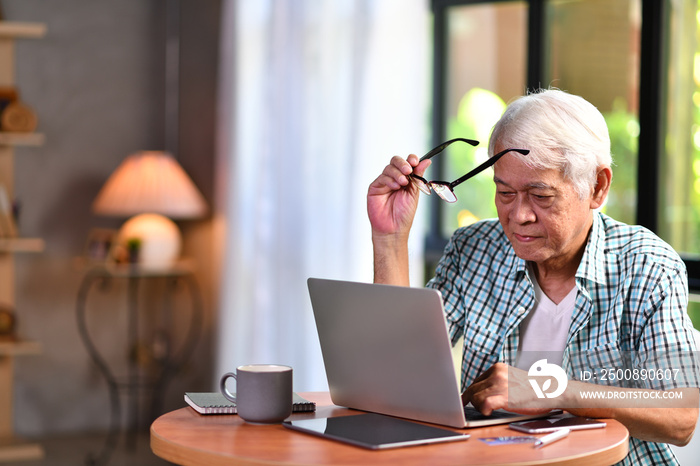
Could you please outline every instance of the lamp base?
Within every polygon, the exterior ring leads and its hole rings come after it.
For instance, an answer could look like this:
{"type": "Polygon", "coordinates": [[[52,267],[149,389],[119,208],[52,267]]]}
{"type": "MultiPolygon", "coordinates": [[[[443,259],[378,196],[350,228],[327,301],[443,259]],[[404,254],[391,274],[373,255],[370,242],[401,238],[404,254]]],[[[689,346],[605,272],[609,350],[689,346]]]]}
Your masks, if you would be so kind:
{"type": "Polygon", "coordinates": [[[134,262],[145,268],[167,268],[173,266],[179,256],[182,242],[180,231],[174,222],[163,215],[146,213],[137,215],[126,221],[119,231],[118,238],[118,244],[127,255],[130,262],[134,262]]]}

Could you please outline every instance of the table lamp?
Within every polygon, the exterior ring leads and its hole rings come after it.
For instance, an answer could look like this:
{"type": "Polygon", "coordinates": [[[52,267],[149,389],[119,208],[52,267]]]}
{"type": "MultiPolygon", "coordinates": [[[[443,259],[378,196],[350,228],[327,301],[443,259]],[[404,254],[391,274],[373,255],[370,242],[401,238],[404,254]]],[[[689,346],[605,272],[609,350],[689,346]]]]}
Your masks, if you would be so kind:
{"type": "Polygon", "coordinates": [[[179,256],[182,242],[180,231],[172,219],[190,219],[203,216],[207,210],[205,200],[190,178],[176,160],[168,152],[158,151],[143,151],[128,156],[117,168],[108,179],[93,203],[93,211],[101,215],[131,217],[120,229],[117,238],[117,247],[128,252],[137,252],[136,257],[130,260],[148,268],[162,268],[172,266],[179,256]]]}

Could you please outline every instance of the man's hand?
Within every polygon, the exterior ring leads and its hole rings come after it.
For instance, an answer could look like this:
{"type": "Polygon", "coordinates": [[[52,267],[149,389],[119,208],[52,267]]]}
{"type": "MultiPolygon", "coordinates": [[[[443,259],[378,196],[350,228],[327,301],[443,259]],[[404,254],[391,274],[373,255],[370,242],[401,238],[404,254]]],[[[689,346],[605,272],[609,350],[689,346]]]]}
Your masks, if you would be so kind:
{"type": "Polygon", "coordinates": [[[429,160],[420,162],[416,155],[412,154],[405,160],[397,156],[393,157],[380,176],[369,186],[367,198],[368,213],[372,229],[372,238],[374,249],[374,279],[375,283],[409,286],[408,260],[408,237],[417,207],[420,191],[410,179],[408,175],[414,173],[421,176],[430,164],[429,160]]]}
{"type": "Polygon", "coordinates": [[[462,395],[464,404],[471,402],[482,414],[489,415],[495,410],[501,409],[524,414],[536,414],[545,413],[554,408],[552,399],[538,399],[529,381],[527,372],[502,363],[497,363],[475,379],[462,395]]]}
{"type": "Polygon", "coordinates": [[[568,381],[566,392],[555,398],[538,399],[529,381],[528,372],[501,363],[497,363],[474,380],[461,396],[465,405],[470,401],[482,414],[489,415],[493,410],[501,409],[524,414],[534,414],[545,413],[552,409],[560,408],[578,416],[598,418],[614,418],[626,426],[631,436],[648,441],[670,443],[681,446],[687,444],[692,436],[698,418],[700,395],[698,388],[680,388],[666,391],[683,394],[671,397],[653,396],[649,394],[664,394],[662,391],[650,389],[637,389],[598,385],[576,381],[568,381]],[[610,396],[583,398],[580,394],[584,392],[621,392],[616,396],[610,396]],[[623,396],[626,392],[646,392],[648,396],[633,397],[623,396]],[[625,403],[626,397],[632,400],[625,403]]]}
{"type": "Polygon", "coordinates": [[[407,237],[414,218],[420,192],[417,187],[413,184],[408,176],[414,173],[421,176],[430,164],[429,160],[420,162],[416,155],[412,154],[405,160],[397,156],[392,158],[390,164],[386,166],[381,175],[370,184],[367,197],[367,205],[370,222],[374,236],[383,235],[403,235],[407,237]]]}

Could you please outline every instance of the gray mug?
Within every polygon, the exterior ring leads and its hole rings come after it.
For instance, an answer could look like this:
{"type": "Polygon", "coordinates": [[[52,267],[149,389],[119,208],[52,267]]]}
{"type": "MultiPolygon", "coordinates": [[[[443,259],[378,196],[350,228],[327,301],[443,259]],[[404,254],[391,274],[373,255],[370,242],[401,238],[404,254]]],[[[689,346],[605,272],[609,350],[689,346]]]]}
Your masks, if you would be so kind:
{"type": "Polygon", "coordinates": [[[237,367],[236,373],[230,372],[223,375],[220,382],[220,388],[223,395],[228,399],[236,404],[238,415],[247,422],[258,424],[269,424],[280,423],[292,413],[292,387],[293,381],[292,368],[288,366],[268,364],[251,364],[237,367]],[[236,393],[234,394],[229,391],[226,385],[227,380],[232,377],[236,380],[236,393]]]}

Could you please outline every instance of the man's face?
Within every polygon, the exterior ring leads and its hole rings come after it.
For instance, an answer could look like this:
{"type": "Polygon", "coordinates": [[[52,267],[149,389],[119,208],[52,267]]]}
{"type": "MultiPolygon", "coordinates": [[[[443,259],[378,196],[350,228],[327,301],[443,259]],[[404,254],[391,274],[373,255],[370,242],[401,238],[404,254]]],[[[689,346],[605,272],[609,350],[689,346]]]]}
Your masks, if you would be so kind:
{"type": "Polygon", "coordinates": [[[592,221],[591,205],[592,201],[592,194],[581,200],[571,183],[556,169],[540,170],[530,168],[517,158],[506,155],[494,165],[494,180],[496,184],[496,195],[495,202],[500,222],[517,255],[522,259],[535,262],[540,268],[555,270],[562,268],[574,268],[578,266],[592,221]]]}

